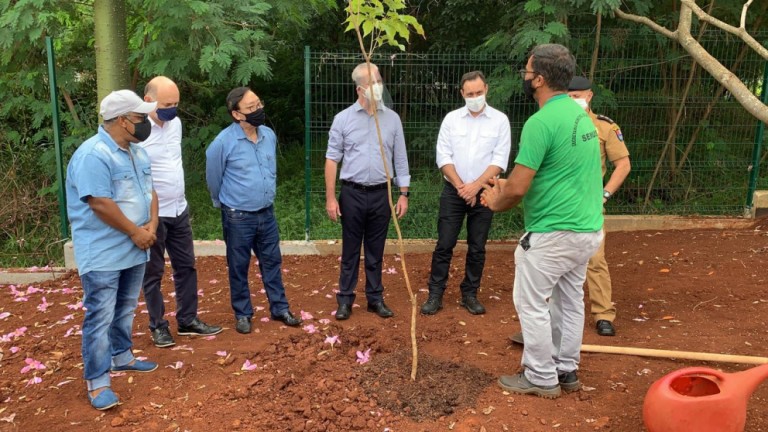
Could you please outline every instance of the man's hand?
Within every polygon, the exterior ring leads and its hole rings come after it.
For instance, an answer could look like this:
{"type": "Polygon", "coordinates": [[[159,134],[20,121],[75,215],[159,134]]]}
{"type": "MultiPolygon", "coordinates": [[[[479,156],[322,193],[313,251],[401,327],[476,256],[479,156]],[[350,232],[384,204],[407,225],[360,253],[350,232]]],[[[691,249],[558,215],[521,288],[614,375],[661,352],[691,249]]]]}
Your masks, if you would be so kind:
{"type": "Polygon", "coordinates": [[[147,250],[155,243],[156,239],[155,233],[150,233],[146,226],[140,227],[131,233],[130,237],[134,244],[138,247],[143,250],[147,250]]]}
{"type": "Polygon", "coordinates": [[[157,229],[159,221],[150,221],[150,222],[142,226],[141,227],[141,228],[146,230],[150,233],[156,238],[157,229]]]}
{"type": "Polygon", "coordinates": [[[483,191],[481,195],[481,204],[486,207],[487,207],[493,211],[499,211],[500,209],[499,202],[502,191],[508,181],[505,179],[500,179],[490,178],[487,184],[483,185],[483,191]]]}
{"type": "Polygon", "coordinates": [[[396,204],[395,211],[398,219],[401,219],[406,213],[408,209],[408,198],[404,196],[400,195],[396,204]]]}
{"type": "Polygon", "coordinates": [[[482,188],[483,184],[477,181],[469,183],[465,183],[459,186],[457,190],[458,195],[462,198],[469,204],[471,200],[475,199],[482,188]]]}
{"type": "Polygon", "coordinates": [[[333,222],[337,222],[337,221],[341,214],[338,202],[336,198],[328,198],[326,201],[326,211],[329,217],[333,222]]]}

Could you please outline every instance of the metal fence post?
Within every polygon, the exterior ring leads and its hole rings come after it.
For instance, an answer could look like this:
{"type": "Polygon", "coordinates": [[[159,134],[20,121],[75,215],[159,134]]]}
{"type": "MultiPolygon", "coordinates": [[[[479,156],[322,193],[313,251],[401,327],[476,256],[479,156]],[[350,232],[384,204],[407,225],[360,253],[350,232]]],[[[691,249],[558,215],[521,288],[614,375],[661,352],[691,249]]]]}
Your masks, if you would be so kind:
{"type": "MultiPolygon", "coordinates": [[[[759,169],[765,125],[766,124],[758,119],[756,128],[755,139],[752,155],[752,163],[750,167],[750,175],[745,207],[747,212],[752,210],[754,193],[756,189],[759,176],[759,169]]],[[[761,87],[761,100],[763,104],[768,104],[768,89],[765,88],[768,86],[768,60],[764,64],[764,72],[761,87]]]]}
{"type": "Polygon", "coordinates": [[[305,91],[305,241],[309,241],[310,235],[311,215],[310,217],[311,203],[310,195],[311,187],[311,167],[310,160],[311,138],[311,109],[310,100],[311,96],[310,59],[310,55],[311,51],[309,46],[305,46],[304,53],[305,91]]]}
{"type": "Polygon", "coordinates": [[[58,185],[58,195],[61,239],[69,238],[69,229],[66,208],[66,203],[64,178],[63,157],[60,139],[61,134],[58,107],[58,98],[55,68],[55,59],[51,36],[46,36],[46,42],[51,103],[52,124],[54,139],[56,158],[56,170],[58,185]]]}

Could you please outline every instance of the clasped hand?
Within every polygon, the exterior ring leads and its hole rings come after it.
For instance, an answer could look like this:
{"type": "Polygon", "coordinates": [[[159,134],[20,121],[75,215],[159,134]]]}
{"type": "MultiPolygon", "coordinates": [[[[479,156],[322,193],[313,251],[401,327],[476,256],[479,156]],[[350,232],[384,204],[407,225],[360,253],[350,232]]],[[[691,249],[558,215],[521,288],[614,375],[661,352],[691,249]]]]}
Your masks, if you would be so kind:
{"type": "Polygon", "coordinates": [[[506,179],[502,179],[490,178],[487,183],[483,185],[483,191],[480,198],[481,205],[486,207],[493,211],[500,211],[500,197],[503,189],[507,181],[506,179]]]}
{"type": "Polygon", "coordinates": [[[129,236],[136,246],[143,250],[149,249],[157,240],[156,233],[156,228],[151,224],[147,224],[140,227],[129,236]]]}

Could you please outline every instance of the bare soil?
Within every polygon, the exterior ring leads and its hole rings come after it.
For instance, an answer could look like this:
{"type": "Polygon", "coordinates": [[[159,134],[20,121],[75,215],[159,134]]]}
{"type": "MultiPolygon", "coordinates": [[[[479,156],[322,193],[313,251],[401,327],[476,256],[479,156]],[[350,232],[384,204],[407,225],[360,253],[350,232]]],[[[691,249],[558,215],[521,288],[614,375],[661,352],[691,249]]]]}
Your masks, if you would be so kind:
{"type": "MultiPolygon", "coordinates": [[[[655,380],[678,368],[701,365],[730,372],[747,369],[750,365],[583,353],[579,376],[585,388],[554,400],[507,394],[495,384],[499,375],[517,372],[523,349],[510,343],[508,337],[520,328],[511,298],[514,268],[512,243],[507,251],[489,251],[480,296],[488,314],[474,317],[458,306],[458,285],[463,274],[464,253],[455,253],[444,309],[435,316],[418,316],[419,367],[416,381],[411,381],[410,307],[399,256],[385,256],[386,302],[397,314],[387,321],[367,312],[360,281],[357,304],[349,321],[333,320],[339,267],[338,256],[285,256],[284,280],[293,312],[312,315],[304,321],[318,330],[291,328],[270,320],[261,282],[254,269],[251,278],[254,305],[260,308],[254,319],[254,333],[245,336],[235,332],[228,292],[226,261],[223,257],[198,258],[201,317],[204,321],[225,326],[225,331],[212,339],[176,336],[174,319],[170,318],[177,346],[160,350],[150,343],[145,306],[140,303],[134,325],[135,354],[158,362],[161,368],[149,374],[119,374],[112,379],[122,405],[103,413],[90,408],[82,378],[79,329],[82,319],[80,279],[73,272],[51,282],[0,289],[0,430],[19,431],[223,431],[544,431],[643,431],[642,406],[646,391],[655,380]],[[20,373],[28,358],[40,361],[46,368],[20,373]],[[356,361],[369,349],[369,362],[356,361]],[[338,336],[334,345],[326,340],[338,336]]],[[[757,224],[753,229],[609,233],[607,247],[618,311],[616,337],[599,337],[588,319],[583,343],[591,344],[760,356],[768,356],[768,265],[768,225],[757,224]]],[[[751,395],[746,431],[768,431],[768,382],[751,395]]],[[[406,255],[410,279],[423,304],[431,254],[406,255]]],[[[164,292],[172,292],[170,275],[166,274],[164,292]]],[[[167,294],[169,315],[174,311],[174,299],[167,294]]]]}

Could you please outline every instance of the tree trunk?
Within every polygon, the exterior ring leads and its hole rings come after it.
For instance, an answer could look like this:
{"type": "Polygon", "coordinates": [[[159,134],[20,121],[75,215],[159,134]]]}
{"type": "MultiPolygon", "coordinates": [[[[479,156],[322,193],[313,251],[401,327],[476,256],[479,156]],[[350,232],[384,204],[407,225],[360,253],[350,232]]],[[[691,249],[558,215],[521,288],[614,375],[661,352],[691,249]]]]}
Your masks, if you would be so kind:
{"type": "Polygon", "coordinates": [[[128,54],[126,20],[126,9],[125,0],[94,0],[95,45],[97,84],[97,97],[99,102],[112,91],[129,88],[131,83],[128,62],[128,54]]]}
{"type": "Polygon", "coordinates": [[[596,30],[595,39],[595,43],[592,55],[588,78],[592,83],[594,80],[594,75],[598,59],[599,54],[600,42],[602,23],[602,14],[598,13],[597,15],[596,30]]]}

